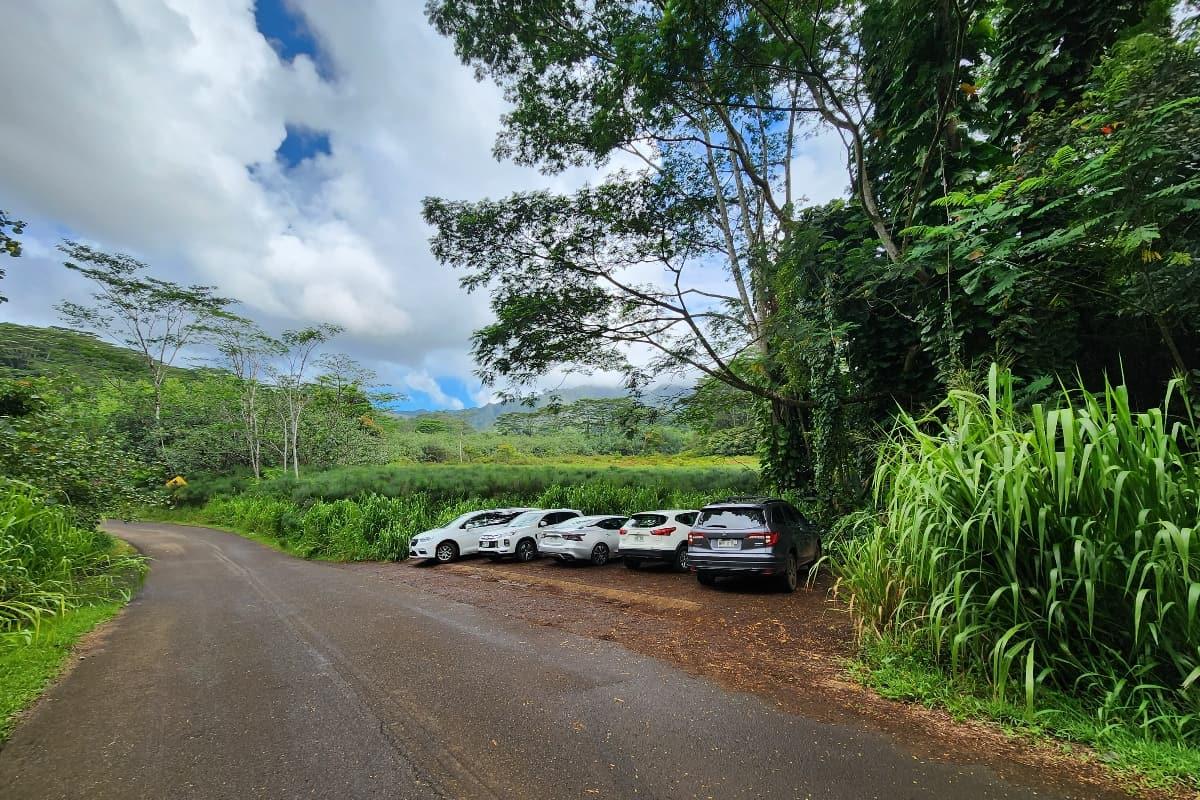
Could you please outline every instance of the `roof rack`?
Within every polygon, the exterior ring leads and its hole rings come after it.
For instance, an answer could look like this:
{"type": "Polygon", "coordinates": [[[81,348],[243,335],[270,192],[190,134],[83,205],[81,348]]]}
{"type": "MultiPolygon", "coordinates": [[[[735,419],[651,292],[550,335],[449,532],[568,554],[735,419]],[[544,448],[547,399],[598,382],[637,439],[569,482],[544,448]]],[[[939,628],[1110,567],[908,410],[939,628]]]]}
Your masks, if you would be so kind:
{"type": "Polygon", "coordinates": [[[782,502],[781,498],[757,495],[749,495],[745,496],[732,496],[716,501],[709,505],[715,505],[737,503],[755,503],[760,504],[772,502],[782,502]]]}

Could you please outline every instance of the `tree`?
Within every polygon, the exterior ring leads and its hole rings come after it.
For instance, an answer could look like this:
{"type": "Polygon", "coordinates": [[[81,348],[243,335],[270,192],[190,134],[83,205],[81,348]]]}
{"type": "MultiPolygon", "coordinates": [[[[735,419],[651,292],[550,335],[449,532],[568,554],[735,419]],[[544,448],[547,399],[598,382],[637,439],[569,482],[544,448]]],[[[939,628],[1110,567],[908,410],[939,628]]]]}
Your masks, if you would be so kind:
{"type": "MultiPolygon", "coordinates": [[[[0,251],[10,257],[19,257],[21,253],[20,241],[14,237],[23,233],[26,224],[22,221],[10,218],[4,210],[0,209],[0,251]]],[[[6,296],[0,295],[0,304],[7,301],[6,296]]],[[[4,278],[6,270],[0,269],[0,279],[4,278]]]]}
{"type": "Polygon", "coordinates": [[[42,378],[27,380],[0,379],[0,475],[33,485],[44,492],[50,502],[70,507],[77,525],[86,528],[94,527],[102,517],[127,515],[155,500],[145,488],[148,470],[97,410],[94,395],[68,381],[55,382],[42,378]]]}
{"type": "MultiPolygon", "coordinates": [[[[963,276],[972,270],[971,256],[928,237],[959,222],[945,198],[992,180],[1020,157],[1034,122],[1048,109],[1083,96],[1089,71],[1130,33],[1164,25],[1163,4],[1136,0],[1099,4],[1062,0],[1051,7],[991,0],[868,0],[862,3],[762,0],[686,0],[664,4],[621,2],[492,3],[481,0],[432,0],[428,15],[466,64],[503,87],[511,104],[495,153],[551,172],[621,156],[642,163],[568,196],[541,192],[471,203],[429,198],[424,205],[435,257],[460,269],[465,288],[489,291],[496,321],[474,335],[481,378],[523,385],[552,369],[622,369],[633,386],[670,368],[720,381],[765,406],[767,476],[782,487],[840,487],[861,498],[867,479],[858,468],[868,447],[845,445],[902,409],[920,408],[980,363],[1007,355],[993,333],[1043,327],[1049,350],[1059,330],[1080,328],[1091,309],[1043,283],[1015,296],[1014,313],[995,316],[963,276]],[[792,166],[802,136],[818,130],[838,136],[844,147],[849,197],[804,210],[792,166]],[[632,365],[630,351],[656,353],[650,364],[632,365]],[[1067,36],[1055,34],[1073,8],[1067,36]],[[997,72],[999,62],[1013,65],[1014,75],[997,72]]],[[[1073,360],[1016,364],[1021,377],[1072,371],[1073,360]]],[[[1138,349],[1136,335],[1116,343],[1138,349]]]]}
{"type": "Polygon", "coordinates": [[[263,390],[262,382],[272,358],[279,356],[283,345],[270,337],[255,324],[236,318],[229,318],[221,322],[215,329],[216,345],[221,358],[221,365],[233,373],[238,389],[238,403],[237,414],[245,441],[248,462],[256,479],[261,477],[263,436],[262,435],[260,394],[263,390]]]}
{"type": "Polygon", "coordinates": [[[214,322],[227,316],[226,308],[234,301],[214,294],[214,287],[197,285],[184,286],[148,275],[148,265],[125,253],[109,254],[69,240],[58,247],[67,256],[66,267],[90,280],[96,286],[91,307],[65,301],[56,307],[68,324],[114,338],[140,355],[149,374],[153,393],[153,426],[165,456],[165,441],[161,427],[163,382],[181,350],[208,335],[214,322]]]}
{"type": "Polygon", "coordinates": [[[282,463],[285,469],[290,465],[294,475],[299,477],[301,418],[312,396],[308,376],[317,349],[344,330],[339,325],[323,324],[302,329],[285,331],[280,338],[280,356],[268,370],[279,398],[278,412],[282,425],[283,436],[281,449],[282,463]]]}

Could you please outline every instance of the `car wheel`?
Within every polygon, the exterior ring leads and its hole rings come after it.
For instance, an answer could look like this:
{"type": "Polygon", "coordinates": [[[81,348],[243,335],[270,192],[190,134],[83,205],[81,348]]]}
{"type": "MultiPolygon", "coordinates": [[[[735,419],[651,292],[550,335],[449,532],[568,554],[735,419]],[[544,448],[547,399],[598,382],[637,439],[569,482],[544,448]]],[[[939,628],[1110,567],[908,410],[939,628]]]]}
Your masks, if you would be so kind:
{"type": "Polygon", "coordinates": [[[688,552],[687,545],[685,544],[677,548],[673,563],[674,570],[680,572],[686,572],[688,569],[688,552]]]}
{"type": "Polygon", "coordinates": [[[605,543],[601,542],[596,544],[591,553],[591,563],[596,566],[601,566],[605,564],[609,561],[610,555],[608,546],[605,543]]]}
{"type": "Polygon", "coordinates": [[[537,547],[535,542],[531,539],[522,539],[517,545],[515,553],[517,560],[523,562],[531,561],[537,554],[537,547]]]}
{"type": "Polygon", "coordinates": [[[787,556],[784,573],[779,577],[779,585],[782,590],[788,593],[794,592],[799,587],[799,578],[798,561],[794,551],[790,551],[787,556]]]}
{"type": "Polygon", "coordinates": [[[456,544],[451,541],[445,541],[437,545],[435,552],[435,558],[438,563],[443,564],[455,560],[459,554],[459,550],[456,544]]]}
{"type": "Polygon", "coordinates": [[[640,569],[641,563],[639,560],[630,558],[624,558],[623,561],[626,567],[632,570],[640,569]]]}
{"type": "Polygon", "coordinates": [[[698,582],[702,585],[710,587],[716,585],[716,575],[708,572],[701,571],[697,571],[696,575],[698,582]]]}

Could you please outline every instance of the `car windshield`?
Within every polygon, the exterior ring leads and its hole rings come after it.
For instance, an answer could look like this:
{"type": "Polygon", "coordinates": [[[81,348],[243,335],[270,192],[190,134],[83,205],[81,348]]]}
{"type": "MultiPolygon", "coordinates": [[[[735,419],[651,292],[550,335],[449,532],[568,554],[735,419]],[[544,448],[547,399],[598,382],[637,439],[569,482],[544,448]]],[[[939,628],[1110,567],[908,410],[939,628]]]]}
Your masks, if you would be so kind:
{"type": "Polygon", "coordinates": [[[698,527],[711,528],[719,528],[733,530],[744,530],[764,527],[765,523],[764,511],[760,508],[721,508],[702,511],[698,520],[698,527]]]}
{"type": "Polygon", "coordinates": [[[544,512],[540,511],[529,511],[518,515],[508,523],[508,527],[524,527],[536,524],[542,516],[544,512]]]}
{"type": "Polygon", "coordinates": [[[630,519],[628,527],[633,528],[652,528],[661,525],[667,521],[667,517],[660,514],[637,514],[630,519]]]}

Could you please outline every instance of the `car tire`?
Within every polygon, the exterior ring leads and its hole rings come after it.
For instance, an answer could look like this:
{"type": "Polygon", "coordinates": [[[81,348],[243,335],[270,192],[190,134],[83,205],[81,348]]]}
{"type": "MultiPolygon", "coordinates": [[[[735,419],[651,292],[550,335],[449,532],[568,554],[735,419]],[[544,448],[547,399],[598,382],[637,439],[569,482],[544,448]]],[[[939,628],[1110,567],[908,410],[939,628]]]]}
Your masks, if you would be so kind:
{"type": "Polygon", "coordinates": [[[447,540],[438,544],[435,549],[435,561],[439,564],[444,564],[453,561],[459,557],[459,548],[455,542],[447,540]]]}
{"type": "Polygon", "coordinates": [[[784,572],[779,576],[778,581],[779,588],[786,593],[791,593],[795,592],[799,585],[799,573],[798,560],[794,551],[789,551],[786,559],[784,572]]]}
{"type": "Polygon", "coordinates": [[[709,587],[715,586],[717,580],[717,576],[709,572],[701,571],[697,571],[696,576],[699,583],[704,586],[709,587]]]}
{"type": "Polygon", "coordinates": [[[517,561],[524,562],[532,561],[537,555],[537,546],[534,540],[527,538],[518,542],[515,550],[515,554],[517,561]]]}
{"type": "Polygon", "coordinates": [[[686,544],[682,544],[676,549],[672,565],[674,571],[681,572],[688,572],[688,548],[686,544]]]}
{"type": "Polygon", "coordinates": [[[627,568],[632,570],[636,570],[640,569],[641,565],[641,561],[637,559],[628,558],[624,558],[623,562],[627,568]]]}
{"type": "Polygon", "coordinates": [[[596,566],[602,566],[610,561],[610,552],[608,546],[603,542],[599,542],[593,548],[590,559],[591,563],[596,566]]]}

